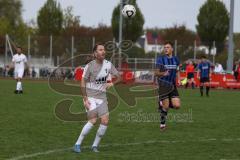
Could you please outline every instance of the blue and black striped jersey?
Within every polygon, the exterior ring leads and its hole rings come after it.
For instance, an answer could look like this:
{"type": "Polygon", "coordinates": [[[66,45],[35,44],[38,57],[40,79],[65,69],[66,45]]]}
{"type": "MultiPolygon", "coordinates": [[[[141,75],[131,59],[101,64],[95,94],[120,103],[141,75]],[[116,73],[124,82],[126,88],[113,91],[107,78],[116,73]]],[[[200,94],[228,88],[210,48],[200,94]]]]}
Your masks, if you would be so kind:
{"type": "Polygon", "coordinates": [[[162,81],[169,82],[171,84],[176,85],[176,76],[178,69],[180,63],[178,58],[175,56],[169,57],[166,55],[162,56],[160,56],[157,58],[156,65],[157,69],[158,69],[162,72],[167,71],[170,73],[166,76],[163,76],[158,79],[160,82],[160,80],[162,81]]]}
{"type": "Polygon", "coordinates": [[[209,78],[210,70],[210,68],[211,66],[209,62],[201,62],[198,66],[199,71],[200,69],[200,77],[203,78],[209,78]]]}

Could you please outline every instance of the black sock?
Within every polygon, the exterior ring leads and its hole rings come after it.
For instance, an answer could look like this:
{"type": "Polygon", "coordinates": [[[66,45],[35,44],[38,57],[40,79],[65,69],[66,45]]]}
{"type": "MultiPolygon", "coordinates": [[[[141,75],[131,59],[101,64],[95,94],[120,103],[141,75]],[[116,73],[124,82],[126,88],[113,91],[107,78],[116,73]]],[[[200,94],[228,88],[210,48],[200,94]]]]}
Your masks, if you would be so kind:
{"type": "Polygon", "coordinates": [[[188,81],[185,86],[186,89],[188,86],[188,81]]]}
{"type": "Polygon", "coordinates": [[[206,88],[206,95],[209,96],[209,92],[210,88],[208,85],[206,88]]]}
{"type": "Polygon", "coordinates": [[[200,86],[200,91],[202,97],[203,95],[203,86],[200,86]]]}
{"type": "Polygon", "coordinates": [[[167,113],[169,112],[165,111],[166,110],[162,108],[160,114],[160,124],[165,124],[166,122],[167,113]]]}
{"type": "Polygon", "coordinates": [[[192,89],[196,88],[195,87],[195,85],[193,81],[192,83],[192,89]]]}

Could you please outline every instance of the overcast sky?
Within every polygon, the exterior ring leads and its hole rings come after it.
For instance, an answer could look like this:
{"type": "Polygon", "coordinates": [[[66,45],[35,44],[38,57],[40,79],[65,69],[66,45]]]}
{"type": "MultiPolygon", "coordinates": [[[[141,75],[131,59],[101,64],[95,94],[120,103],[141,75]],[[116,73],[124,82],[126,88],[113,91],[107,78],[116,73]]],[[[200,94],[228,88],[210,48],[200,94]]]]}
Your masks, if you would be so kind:
{"type": "MultiPolygon", "coordinates": [[[[161,27],[159,28],[170,27],[174,24],[185,24],[189,29],[196,30],[195,25],[198,23],[196,18],[199,12],[200,6],[207,0],[137,0],[138,5],[141,10],[143,14],[145,19],[145,23],[144,27],[161,27]]],[[[80,16],[80,20],[82,25],[89,26],[96,26],[100,23],[103,23],[109,25],[111,24],[111,17],[113,9],[121,0],[57,0],[61,5],[63,9],[69,6],[74,6],[74,14],[80,16]]],[[[28,22],[32,19],[36,20],[38,10],[42,7],[46,0],[23,0],[23,17],[26,22],[28,22]]],[[[234,32],[240,32],[240,0],[235,0],[234,27],[234,32]]],[[[225,4],[228,10],[230,9],[230,0],[222,0],[225,4]]]]}

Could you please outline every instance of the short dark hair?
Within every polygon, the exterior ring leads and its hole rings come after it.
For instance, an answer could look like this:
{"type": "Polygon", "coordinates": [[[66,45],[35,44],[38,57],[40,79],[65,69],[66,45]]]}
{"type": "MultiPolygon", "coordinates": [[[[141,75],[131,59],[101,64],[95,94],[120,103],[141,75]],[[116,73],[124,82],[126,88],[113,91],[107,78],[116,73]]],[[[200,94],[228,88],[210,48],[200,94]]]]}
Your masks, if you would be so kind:
{"type": "Polygon", "coordinates": [[[104,46],[104,43],[100,42],[99,42],[95,44],[93,48],[93,52],[95,52],[96,51],[98,46],[100,45],[104,46]]]}
{"type": "Polygon", "coordinates": [[[18,48],[22,50],[22,47],[18,46],[15,48],[18,48]]]}
{"type": "Polygon", "coordinates": [[[168,41],[164,42],[164,45],[168,45],[167,44],[171,45],[171,47],[173,47],[173,43],[171,41],[168,41]]]}

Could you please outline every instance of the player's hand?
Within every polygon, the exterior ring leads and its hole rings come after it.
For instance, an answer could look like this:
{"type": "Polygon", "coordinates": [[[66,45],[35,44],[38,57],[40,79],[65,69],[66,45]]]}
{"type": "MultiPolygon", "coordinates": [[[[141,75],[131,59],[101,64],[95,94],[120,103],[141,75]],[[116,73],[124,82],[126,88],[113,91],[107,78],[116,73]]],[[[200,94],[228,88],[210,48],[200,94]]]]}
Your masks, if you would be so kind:
{"type": "Polygon", "coordinates": [[[169,71],[168,70],[164,72],[163,76],[168,76],[169,75],[169,71]]]}
{"type": "Polygon", "coordinates": [[[112,81],[111,83],[106,83],[106,84],[105,88],[108,89],[112,87],[113,85],[112,81]]]}
{"type": "Polygon", "coordinates": [[[181,85],[181,81],[179,79],[177,82],[179,86],[181,85]]]}
{"type": "Polygon", "coordinates": [[[87,97],[84,97],[83,100],[84,105],[87,110],[91,109],[90,108],[91,103],[90,102],[87,97]]]}

